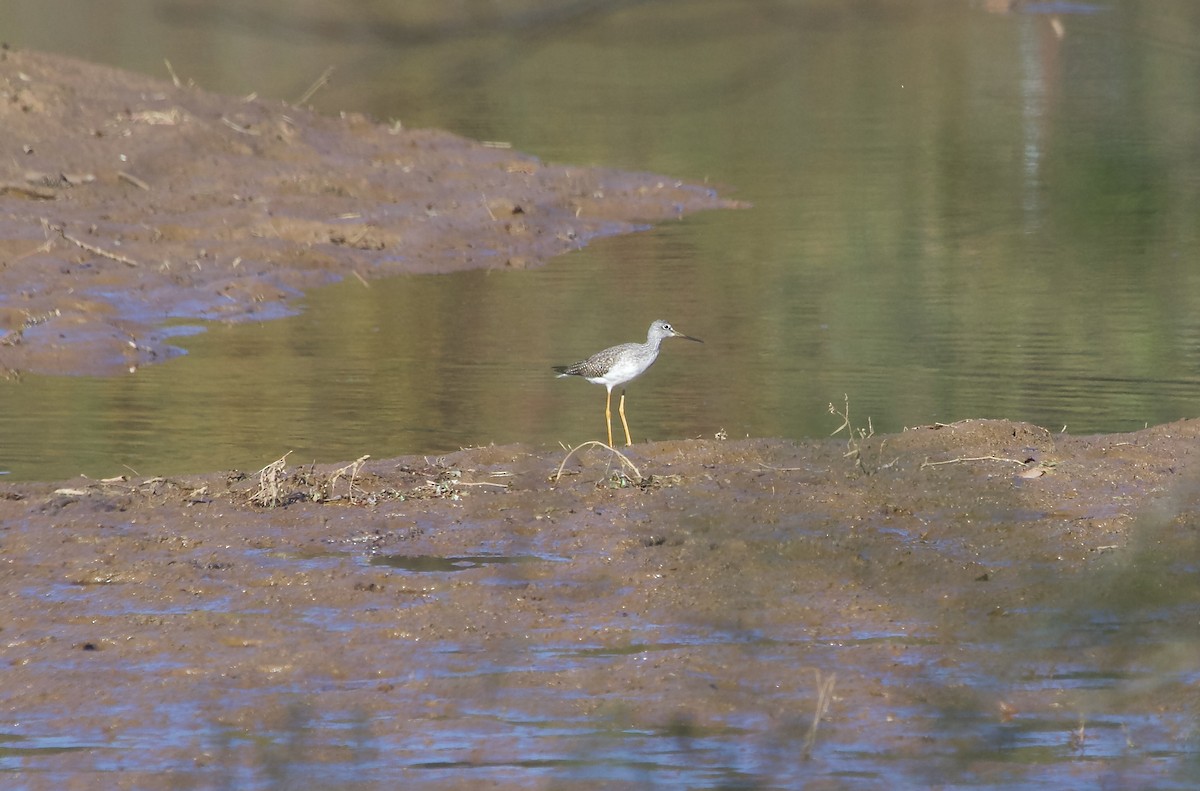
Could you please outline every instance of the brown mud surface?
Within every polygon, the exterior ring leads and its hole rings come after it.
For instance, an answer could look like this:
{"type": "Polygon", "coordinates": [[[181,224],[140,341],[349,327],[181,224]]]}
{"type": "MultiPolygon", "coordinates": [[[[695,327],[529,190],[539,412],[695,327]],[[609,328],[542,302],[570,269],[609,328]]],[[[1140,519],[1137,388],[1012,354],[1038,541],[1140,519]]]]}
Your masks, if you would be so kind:
{"type": "Polygon", "coordinates": [[[172,354],[165,322],[275,318],[305,289],[346,275],[373,278],[402,273],[445,272],[478,267],[526,267],[581,245],[591,238],[634,230],[637,224],[734,204],[705,189],[655,175],[544,164],[534,157],[440,132],[380,124],[358,114],[329,119],[285,103],[219,96],[189,87],[49,55],[3,50],[0,54],[0,126],[4,131],[4,155],[0,160],[0,373],[112,373],[172,354]]]}
{"type": "Polygon", "coordinates": [[[780,787],[820,780],[815,787],[892,788],[901,776],[918,783],[1068,778],[1067,786],[1168,787],[1195,750],[1196,668],[1197,449],[1200,422],[1186,421],[1126,435],[1075,438],[1005,421],[970,421],[866,440],[860,468],[840,441],[679,441],[635,446],[625,463],[600,447],[567,454],[512,446],[335,467],[288,467],[261,474],[7,485],[0,492],[0,585],[9,770],[32,787],[82,788],[123,766],[103,787],[461,788],[486,780],[490,787],[780,787]],[[810,730],[821,684],[829,684],[828,708],[815,733],[810,730]]]}
{"type": "MultiPolygon", "coordinates": [[[[634,446],[625,460],[594,446],[567,453],[517,446],[317,468],[285,465],[259,473],[0,485],[0,654],[6,674],[0,701],[0,786],[12,788],[521,788],[770,787],[857,788],[1048,781],[1057,787],[1186,787],[1198,777],[1197,421],[1185,421],[1126,435],[1075,438],[1005,421],[968,421],[857,441],[677,441],[634,446]]],[[[230,99],[44,55],[6,52],[0,58],[0,117],[9,151],[0,167],[0,363],[7,371],[106,372],[169,355],[167,321],[275,315],[300,290],[333,277],[531,263],[641,221],[724,204],[707,191],[653,177],[555,166],[441,133],[382,127],[360,117],[325,119],[286,105],[230,99]]]]}

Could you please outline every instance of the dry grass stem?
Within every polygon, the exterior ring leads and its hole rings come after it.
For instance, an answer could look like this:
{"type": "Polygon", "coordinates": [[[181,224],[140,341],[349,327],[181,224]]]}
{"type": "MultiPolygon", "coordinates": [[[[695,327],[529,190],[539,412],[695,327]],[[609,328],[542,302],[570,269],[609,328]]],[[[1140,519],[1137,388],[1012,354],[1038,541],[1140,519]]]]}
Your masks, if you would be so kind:
{"type": "Polygon", "coordinates": [[[244,125],[238,123],[224,116],[223,115],[220,119],[223,124],[240,133],[252,136],[258,136],[260,133],[256,130],[244,125]]]}
{"type": "Polygon", "coordinates": [[[866,428],[856,427],[851,423],[848,394],[844,394],[844,406],[840,412],[831,402],[827,407],[830,413],[842,419],[842,424],[830,434],[831,437],[845,430],[848,435],[846,452],[844,458],[853,458],[863,475],[870,475],[893,466],[899,459],[898,457],[887,463],[882,463],[883,451],[886,445],[886,439],[879,443],[874,464],[869,467],[863,456],[867,443],[874,435],[873,422],[868,416],[866,428]]]}
{"type": "Polygon", "coordinates": [[[820,721],[827,712],[832,700],[836,677],[836,673],[832,673],[827,677],[823,677],[820,669],[814,669],[817,685],[817,703],[809,730],[805,740],[802,755],[805,760],[811,759],[811,753],[815,743],[820,721]]]}
{"type": "Polygon", "coordinates": [[[41,200],[52,200],[56,198],[58,193],[54,189],[13,182],[4,182],[0,184],[0,195],[7,194],[16,194],[27,198],[41,200]]]}
{"type": "Polygon", "coordinates": [[[282,504],[281,483],[284,477],[287,456],[292,452],[288,451],[281,458],[267,465],[258,472],[259,480],[259,489],[250,496],[250,502],[269,508],[273,508],[282,504]]]}
{"type": "Polygon", "coordinates": [[[806,468],[792,467],[778,467],[760,462],[759,461],[758,466],[763,469],[776,472],[795,472],[804,471],[806,468]]]}
{"type": "Polygon", "coordinates": [[[142,190],[147,191],[151,189],[148,183],[141,179],[125,171],[119,171],[117,174],[118,178],[142,190]]]}
{"type": "Polygon", "coordinates": [[[72,243],[88,252],[119,262],[132,267],[139,267],[140,265],[137,261],[117,253],[112,252],[85,242],[67,233],[64,226],[51,223],[43,217],[41,223],[48,237],[51,232],[59,234],[63,239],[72,243]]]}
{"type": "Polygon", "coordinates": [[[592,445],[607,449],[618,457],[622,463],[622,466],[627,468],[631,471],[634,481],[640,483],[644,479],[637,467],[623,454],[619,451],[603,442],[596,440],[591,440],[583,443],[570,449],[566,456],[561,463],[554,478],[555,483],[559,481],[563,473],[566,464],[572,456],[579,450],[587,446],[592,445]]]}
{"type": "Polygon", "coordinates": [[[293,101],[293,106],[300,106],[306,103],[322,88],[328,83],[335,70],[335,66],[329,66],[324,71],[294,103],[293,101]]]}
{"type": "Polygon", "coordinates": [[[345,477],[349,477],[347,497],[351,504],[355,504],[355,497],[354,493],[355,485],[358,474],[366,460],[370,459],[370,455],[363,455],[353,462],[338,469],[331,473],[328,483],[329,491],[332,492],[339,478],[345,477]]]}
{"type": "Polygon", "coordinates": [[[921,465],[921,469],[938,466],[952,464],[983,461],[993,461],[1005,463],[1011,463],[1020,466],[1025,466],[1028,462],[1015,459],[994,456],[969,457],[960,457],[952,459],[937,461],[931,461],[925,460],[921,465]]]}
{"type": "Polygon", "coordinates": [[[54,244],[53,240],[48,239],[37,247],[33,249],[18,255],[10,260],[10,263],[15,263],[28,257],[38,254],[44,254],[49,252],[52,248],[54,244]]]}
{"type": "Polygon", "coordinates": [[[172,65],[169,59],[164,59],[164,63],[169,75],[170,76],[175,87],[179,88],[183,87],[181,82],[172,65]]]}

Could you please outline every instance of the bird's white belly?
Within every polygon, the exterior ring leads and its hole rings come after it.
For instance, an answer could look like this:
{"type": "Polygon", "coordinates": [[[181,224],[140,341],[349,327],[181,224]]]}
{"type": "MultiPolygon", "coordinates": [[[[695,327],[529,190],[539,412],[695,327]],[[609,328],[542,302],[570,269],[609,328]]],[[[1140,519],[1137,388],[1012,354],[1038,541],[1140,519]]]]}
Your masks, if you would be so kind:
{"type": "Polygon", "coordinates": [[[591,382],[608,386],[622,383],[631,380],[644,372],[648,365],[642,366],[639,361],[618,361],[602,376],[594,378],[588,378],[591,382]]]}

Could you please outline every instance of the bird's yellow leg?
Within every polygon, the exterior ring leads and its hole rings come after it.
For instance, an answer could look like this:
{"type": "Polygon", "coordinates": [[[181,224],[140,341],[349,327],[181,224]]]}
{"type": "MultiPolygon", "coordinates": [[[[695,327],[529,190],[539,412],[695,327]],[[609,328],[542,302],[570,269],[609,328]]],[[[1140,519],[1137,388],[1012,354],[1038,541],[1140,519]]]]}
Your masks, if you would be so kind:
{"type": "Polygon", "coordinates": [[[622,391],[619,406],[619,413],[624,429],[626,437],[626,443],[627,447],[632,445],[630,434],[624,411],[625,393],[626,392],[622,391]]]}
{"type": "Polygon", "coordinates": [[[611,402],[611,390],[608,390],[606,401],[606,425],[608,433],[608,443],[611,448],[613,444],[611,426],[611,410],[610,406],[611,402]]]}

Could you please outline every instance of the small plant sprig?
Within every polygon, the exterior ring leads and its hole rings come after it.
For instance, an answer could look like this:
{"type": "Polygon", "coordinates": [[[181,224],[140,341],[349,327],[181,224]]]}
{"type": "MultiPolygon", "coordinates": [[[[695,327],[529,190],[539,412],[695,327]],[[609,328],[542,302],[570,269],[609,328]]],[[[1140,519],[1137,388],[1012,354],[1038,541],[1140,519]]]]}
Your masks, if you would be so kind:
{"type": "Polygon", "coordinates": [[[831,402],[828,406],[828,411],[833,415],[842,419],[842,424],[829,435],[834,436],[844,431],[848,432],[847,451],[843,457],[853,459],[861,472],[868,476],[893,466],[899,458],[894,459],[886,464],[882,463],[883,450],[886,445],[886,439],[880,443],[873,463],[869,463],[864,457],[867,441],[874,436],[873,422],[868,415],[866,427],[854,426],[851,420],[848,394],[844,394],[844,407],[840,410],[831,402]]]}

